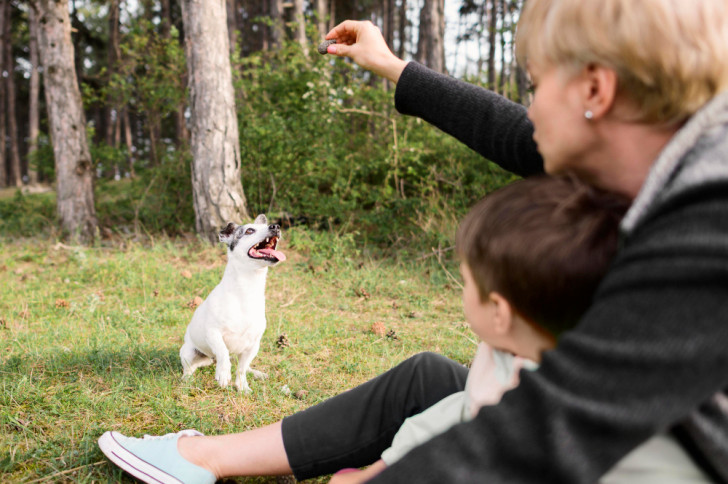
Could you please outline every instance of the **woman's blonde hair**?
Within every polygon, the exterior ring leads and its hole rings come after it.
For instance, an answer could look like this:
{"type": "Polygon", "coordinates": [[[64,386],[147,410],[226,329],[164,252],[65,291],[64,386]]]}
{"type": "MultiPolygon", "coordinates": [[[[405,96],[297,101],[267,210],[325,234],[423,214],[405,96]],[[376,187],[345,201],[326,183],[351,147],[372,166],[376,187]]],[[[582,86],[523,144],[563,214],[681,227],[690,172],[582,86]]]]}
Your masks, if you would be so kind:
{"type": "Polygon", "coordinates": [[[637,107],[637,121],[652,123],[679,123],[693,114],[712,98],[728,88],[728,2],[724,0],[527,0],[517,26],[516,53],[520,65],[587,67],[592,64],[614,69],[618,78],[618,94],[637,107]]]}

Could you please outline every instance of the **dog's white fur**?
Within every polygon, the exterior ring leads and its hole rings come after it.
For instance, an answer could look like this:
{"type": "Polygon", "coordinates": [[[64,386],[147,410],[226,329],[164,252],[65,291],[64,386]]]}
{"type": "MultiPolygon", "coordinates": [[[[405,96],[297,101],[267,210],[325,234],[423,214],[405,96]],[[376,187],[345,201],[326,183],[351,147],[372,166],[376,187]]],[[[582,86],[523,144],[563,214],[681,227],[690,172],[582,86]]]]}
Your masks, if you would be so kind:
{"type": "Polygon", "coordinates": [[[268,250],[263,253],[251,249],[271,239],[275,250],[275,244],[280,237],[280,228],[276,225],[268,225],[265,214],[260,214],[253,223],[241,226],[230,223],[219,235],[220,241],[228,245],[228,260],[222,280],[196,310],[187,328],[180,354],[184,376],[189,377],[197,368],[217,362],[215,377],[221,387],[226,387],[232,379],[230,355],[238,355],[238,362],[235,383],[237,389],[246,393],[251,391],[245,374],[249,372],[257,379],[268,377],[265,373],[251,369],[250,364],[258,352],[262,336],[266,327],[265,306],[265,286],[268,267],[286,258],[280,252],[268,250]]]}

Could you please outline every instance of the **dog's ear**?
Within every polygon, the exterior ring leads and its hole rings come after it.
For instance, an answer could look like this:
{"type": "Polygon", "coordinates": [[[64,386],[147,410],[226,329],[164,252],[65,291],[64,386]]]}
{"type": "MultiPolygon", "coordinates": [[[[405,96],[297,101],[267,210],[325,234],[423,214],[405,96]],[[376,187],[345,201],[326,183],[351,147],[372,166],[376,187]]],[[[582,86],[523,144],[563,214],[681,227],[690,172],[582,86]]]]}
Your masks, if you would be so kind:
{"type": "Polygon", "coordinates": [[[265,214],[259,214],[256,218],[254,222],[256,224],[266,224],[268,223],[267,218],[265,214]]]}
{"type": "Polygon", "coordinates": [[[219,233],[219,241],[228,245],[229,246],[233,239],[233,235],[235,230],[235,224],[231,222],[219,233]]]}

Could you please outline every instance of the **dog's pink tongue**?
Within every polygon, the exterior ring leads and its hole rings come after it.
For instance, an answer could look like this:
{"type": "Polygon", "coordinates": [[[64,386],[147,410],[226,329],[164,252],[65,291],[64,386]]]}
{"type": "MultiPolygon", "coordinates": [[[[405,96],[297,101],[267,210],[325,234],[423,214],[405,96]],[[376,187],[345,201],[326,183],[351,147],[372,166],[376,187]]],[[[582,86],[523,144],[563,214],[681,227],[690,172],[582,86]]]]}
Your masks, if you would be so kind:
{"type": "Polygon", "coordinates": [[[284,261],[286,260],[286,256],[280,251],[276,250],[272,248],[263,248],[265,249],[260,249],[259,252],[275,258],[279,260],[280,261],[284,261]]]}

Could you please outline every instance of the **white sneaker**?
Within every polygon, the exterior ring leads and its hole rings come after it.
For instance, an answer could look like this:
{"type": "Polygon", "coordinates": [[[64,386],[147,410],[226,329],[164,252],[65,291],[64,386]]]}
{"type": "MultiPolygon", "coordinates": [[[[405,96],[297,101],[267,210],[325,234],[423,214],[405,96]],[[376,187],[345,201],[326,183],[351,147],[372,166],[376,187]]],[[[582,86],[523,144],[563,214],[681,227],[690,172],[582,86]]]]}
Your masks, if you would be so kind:
{"type": "Polygon", "coordinates": [[[141,481],[152,484],[213,484],[216,480],[213,473],[184,459],[177,450],[177,441],[182,436],[203,436],[199,431],[189,429],[176,433],[172,433],[161,436],[152,436],[146,435],[142,438],[128,437],[114,431],[107,431],[98,440],[99,446],[103,453],[116,465],[141,481]]]}

